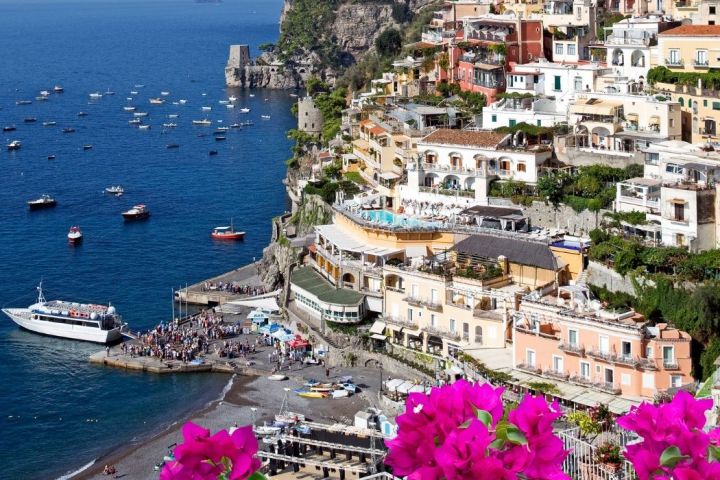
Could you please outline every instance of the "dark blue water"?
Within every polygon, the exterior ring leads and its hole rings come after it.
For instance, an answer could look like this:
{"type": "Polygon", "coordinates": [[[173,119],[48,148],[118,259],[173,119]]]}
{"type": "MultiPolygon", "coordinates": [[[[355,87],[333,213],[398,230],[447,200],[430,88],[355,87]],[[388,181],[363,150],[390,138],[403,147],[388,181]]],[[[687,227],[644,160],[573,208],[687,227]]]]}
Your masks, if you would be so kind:
{"type": "MultiPolygon", "coordinates": [[[[147,328],[171,316],[171,289],[227,271],[259,257],[270,236],[269,220],[286,209],[282,178],[290,148],[283,132],[294,123],[288,112],[292,98],[285,92],[256,91],[256,96],[224,88],[223,70],[230,43],[248,43],[254,46],[276,39],[281,1],[226,0],[220,4],[199,4],[189,0],[0,0],[0,125],[17,124],[17,131],[0,134],[0,306],[26,306],[34,301],[34,288],[42,277],[47,297],[114,303],[134,329],[147,328]],[[215,142],[211,127],[193,127],[190,121],[208,116],[218,126],[253,119],[255,126],[228,132],[226,142],[215,142]],[[209,239],[210,228],[230,222],[248,233],[243,243],[219,244],[209,239]],[[146,203],[153,214],[147,222],[125,225],[119,213],[136,203],[146,203]],[[24,202],[46,192],[58,198],[57,209],[29,213],[24,202]],[[127,124],[132,114],[122,111],[128,103],[149,114],[150,131],[139,131],[127,124]],[[80,225],[86,237],[79,248],[68,247],[66,233],[71,225],[80,225]],[[253,109],[247,116],[218,104],[232,94],[239,96],[239,104],[253,109]],[[66,91],[41,103],[33,98],[57,83],[66,91]],[[118,199],[102,193],[104,187],[122,183],[127,193],[118,199]],[[163,91],[170,91],[166,105],[150,105],[147,100],[163,91]],[[88,93],[109,89],[117,93],[90,103],[88,93]],[[22,149],[11,154],[3,146],[14,138],[22,141],[22,149]],[[177,122],[178,128],[163,134],[162,123],[177,122]],[[16,100],[33,99],[33,105],[16,106],[16,100]],[[62,134],[61,127],[74,127],[76,133],[62,134]],[[25,117],[37,117],[37,124],[24,124],[25,117]],[[42,127],[42,121],[57,121],[56,127],[42,127]],[[165,149],[168,143],[181,144],[178,150],[165,149]],[[185,106],[171,104],[181,98],[189,100],[185,106]],[[212,106],[212,112],[201,112],[201,106],[212,106]],[[210,149],[218,150],[218,156],[207,156],[210,149]]],[[[2,315],[0,333],[0,479],[52,478],[86,463],[115,446],[142,437],[217,396],[228,378],[214,375],[152,376],[90,366],[85,359],[98,346],[43,337],[20,330],[2,315]]]]}

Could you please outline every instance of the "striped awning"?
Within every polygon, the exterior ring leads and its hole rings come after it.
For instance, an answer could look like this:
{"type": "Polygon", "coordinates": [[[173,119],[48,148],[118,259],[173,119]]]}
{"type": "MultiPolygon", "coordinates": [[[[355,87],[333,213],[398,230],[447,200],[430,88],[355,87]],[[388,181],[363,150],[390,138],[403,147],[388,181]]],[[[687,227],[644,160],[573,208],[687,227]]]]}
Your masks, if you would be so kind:
{"type": "Polygon", "coordinates": [[[649,122],[650,125],[660,125],[660,117],[656,115],[654,115],[650,117],[649,122]]]}

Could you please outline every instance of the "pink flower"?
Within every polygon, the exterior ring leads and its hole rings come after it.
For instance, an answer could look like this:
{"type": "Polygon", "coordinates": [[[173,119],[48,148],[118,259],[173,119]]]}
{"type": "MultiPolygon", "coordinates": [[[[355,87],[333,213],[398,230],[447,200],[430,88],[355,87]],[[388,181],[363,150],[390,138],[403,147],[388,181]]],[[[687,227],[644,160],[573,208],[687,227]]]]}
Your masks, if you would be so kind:
{"type": "Polygon", "coordinates": [[[261,463],[255,456],[258,446],[250,426],[238,428],[231,436],[226,430],[222,430],[211,436],[209,431],[189,421],[182,428],[184,443],[176,447],[174,451],[175,461],[166,464],[161,473],[160,480],[216,480],[219,475],[227,474],[228,480],[245,480],[260,468],[261,463]]]}

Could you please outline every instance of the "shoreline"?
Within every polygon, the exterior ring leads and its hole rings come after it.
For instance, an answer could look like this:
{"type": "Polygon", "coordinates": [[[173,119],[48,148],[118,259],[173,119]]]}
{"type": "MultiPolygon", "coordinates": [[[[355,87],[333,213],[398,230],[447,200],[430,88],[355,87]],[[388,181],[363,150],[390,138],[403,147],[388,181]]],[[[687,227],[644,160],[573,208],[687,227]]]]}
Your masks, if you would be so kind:
{"type": "Polygon", "coordinates": [[[236,374],[233,374],[221,391],[218,397],[208,402],[201,408],[191,410],[166,426],[152,430],[136,441],[119,445],[113,449],[71,472],[62,475],[56,480],[88,480],[102,474],[105,464],[111,464],[115,465],[128,458],[145,446],[179,431],[183,424],[197,417],[209,414],[217,408],[234,389],[251,382],[253,378],[236,374]],[[244,378],[244,381],[238,382],[238,378],[244,378]]]}

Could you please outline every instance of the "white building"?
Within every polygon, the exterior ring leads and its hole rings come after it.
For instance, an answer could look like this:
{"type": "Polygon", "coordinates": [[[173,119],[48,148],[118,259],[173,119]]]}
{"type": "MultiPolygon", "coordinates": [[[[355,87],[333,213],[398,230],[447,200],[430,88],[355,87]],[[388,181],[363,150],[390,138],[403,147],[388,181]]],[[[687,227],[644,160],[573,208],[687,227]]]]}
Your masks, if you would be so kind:
{"type": "Polygon", "coordinates": [[[482,128],[492,129],[503,127],[511,127],[521,123],[525,123],[536,126],[551,127],[559,123],[567,122],[567,111],[557,111],[558,104],[554,101],[549,99],[517,98],[505,98],[485,107],[482,113],[482,128]]]}
{"type": "Polygon", "coordinates": [[[644,178],[631,179],[618,183],[615,204],[616,211],[645,211],[648,224],[630,227],[646,238],[668,246],[688,247],[692,251],[718,248],[718,215],[716,202],[717,192],[717,181],[720,176],[720,154],[713,151],[705,151],[701,148],[682,141],[675,140],[652,144],[645,152],[645,165],[644,178]]]}

